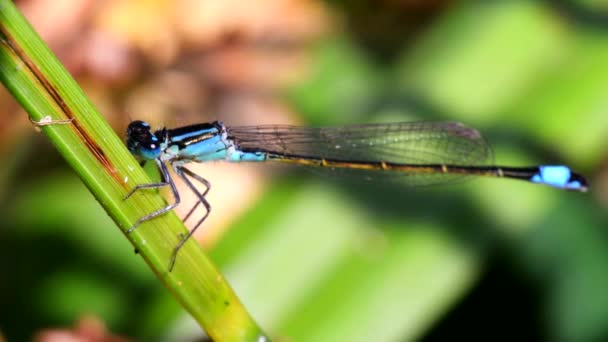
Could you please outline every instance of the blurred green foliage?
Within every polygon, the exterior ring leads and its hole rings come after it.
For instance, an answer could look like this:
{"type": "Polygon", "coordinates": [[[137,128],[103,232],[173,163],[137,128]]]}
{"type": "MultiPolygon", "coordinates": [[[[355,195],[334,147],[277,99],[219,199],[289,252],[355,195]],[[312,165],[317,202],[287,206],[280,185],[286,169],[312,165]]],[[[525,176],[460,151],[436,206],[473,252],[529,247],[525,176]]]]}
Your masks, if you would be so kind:
{"type": "MultiPolygon", "coordinates": [[[[253,315],[272,335],[294,341],[349,341],[444,340],[448,338],[525,339],[568,341],[596,341],[608,338],[608,286],[607,191],[605,142],[608,129],[608,26],[587,15],[601,10],[608,21],[608,9],[587,1],[475,1],[452,4],[408,43],[389,53],[390,45],[374,50],[352,27],[366,11],[348,12],[350,1],[333,8],[345,15],[346,29],[324,37],[311,51],[309,77],[283,93],[305,122],[317,125],[356,123],[376,121],[456,120],[480,129],[495,148],[496,163],[514,165],[565,163],[590,177],[592,191],[586,194],[570,193],[524,183],[484,179],[451,186],[413,190],[389,184],[347,184],[300,174],[278,178],[210,252],[253,315]]],[[[37,138],[34,146],[5,155],[1,213],[4,223],[0,235],[0,329],[8,338],[23,339],[41,327],[69,325],[83,313],[98,314],[114,332],[144,340],[187,339],[198,331],[140,261],[118,230],[107,230],[111,222],[82,185],[37,138]]],[[[399,36],[399,30],[381,34],[399,36]]]]}

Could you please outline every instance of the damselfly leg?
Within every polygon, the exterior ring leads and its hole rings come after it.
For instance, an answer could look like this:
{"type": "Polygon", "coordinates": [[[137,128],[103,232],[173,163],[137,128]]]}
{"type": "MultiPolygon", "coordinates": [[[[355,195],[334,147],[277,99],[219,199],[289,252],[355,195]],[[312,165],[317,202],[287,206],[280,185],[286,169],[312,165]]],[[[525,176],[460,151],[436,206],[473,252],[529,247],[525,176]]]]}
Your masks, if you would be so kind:
{"type": "MultiPolygon", "coordinates": [[[[175,172],[184,182],[196,196],[197,201],[182,221],[186,221],[194,212],[201,203],[204,207],[206,212],[197,222],[194,226],[185,236],[181,236],[181,239],[174,249],[169,265],[169,270],[171,273],[176,261],[178,252],[187,241],[195,232],[208,216],[211,210],[211,206],[205,197],[211,188],[211,184],[205,179],[186,168],[180,165],[171,163],[175,172]],[[205,187],[205,191],[201,192],[189,178],[189,177],[199,182],[205,187]]],[[[180,195],[165,163],[158,159],[154,160],[160,170],[163,181],[162,182],[138,185],[127,194],[126,199],[133,195],[136,192],[143,189],[153,189],[170,186],[175,202],[158,210],[144,216],[137,220],[135,224],[126,233],[132,233],[138,226],[147,221],[172,210],[181,203],[180,195]]]]}
{"type": "MultiPolygon", "coordinates": [[[[211,188],[211,183],[205,179],[187,169],[190,174],[193,178],[200,182],[204,187],[205,185],[205,191],[202,192],[202,197],[206,197],[211,188]]],[[[197,201],[189,211],[185,217],[183,219],[184,222],[188,220],[201,203],[201,201],[197,200],[197,201]]]]}
{"type": "Polygon", "coordinates": [[[198,206],[199,204],[203,205],[206,211],[205,213],[188,233],[181,240],[174,249],[173,256],[170,262],[169,269],[171,273],[176,261],[178,252],[182,247],[206,219],[209,215],[212,208],[205,196],[209,192],[211,185],[207,180],[186,168],[182,166],[174,166],[174,169],[177,174],[197,197],[197,202],[183,220],[187,220],[198,206]],[[207,189],[201,193],[198,189],[188,177],[188,176],[204,185],[207,189]]]}
{"type": "Polygon", "coordinates": [[[157,183],[143,184],[138,185],[131,190],[125,197],[125,200],[132,196],[136,192],[143,189],[153,189],[170,186],[175,202],[142,217],[137,220],[134,225],[127,230],[127,234],[132,232],[140,225],[144,222],[170,211],[179,205],[181,201],[179,193],[175,184],[165,164],[161,160],[157,159],[155,161],[161,173],[162,181],[157,183]]]}

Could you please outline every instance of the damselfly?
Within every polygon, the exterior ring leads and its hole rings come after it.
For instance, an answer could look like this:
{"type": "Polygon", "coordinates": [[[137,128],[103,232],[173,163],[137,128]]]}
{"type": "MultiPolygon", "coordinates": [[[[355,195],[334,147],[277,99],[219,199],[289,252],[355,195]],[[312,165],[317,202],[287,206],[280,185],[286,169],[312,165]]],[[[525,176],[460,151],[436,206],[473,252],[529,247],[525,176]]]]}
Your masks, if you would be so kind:
{"type": "Polygon", "coordinates": [[[211,206],[205,197],[211,186],[208,181],[185,167],[187,163],[220,160],[231,162],[274,162],[295,164],[326,169],[363,180],[389,176],[397,177],[405,183],[416,186],[444,183],[468,176],[484,176],[517,179],[567,190],[587,191],[587,183],[584,177],[571,171],[567,166],[555,165],[524,167],[508,167],[492,165],[493,158],[491,149],[478,131],[455,122],[411,122],[323,128],[311,128],[280,125],[229,127],[220,122],[204,123],[172,129],[165,128],[152,132],[150,126],[142,121],[133,121],[127,128],[127,145],[130,152],[143,161],[153,160],[159,168],[162,182],[138,185],[128,194],[127,198],[138,190],[170,186],[174,199],[173,203],[140,218],[127,232],[132,232],[142,223],[173,209],[180,203],[180,195],[167,167],[168,163],[197,197],[198,201],[183,220],[188,219],[200,204],[207,210],[190,231],[176,246],[169,267],[172,271],[179,250],[205,220],[211,211],[211,206]],[[204,187],[203,192],[195,186],[194,180],[204,187]]]}

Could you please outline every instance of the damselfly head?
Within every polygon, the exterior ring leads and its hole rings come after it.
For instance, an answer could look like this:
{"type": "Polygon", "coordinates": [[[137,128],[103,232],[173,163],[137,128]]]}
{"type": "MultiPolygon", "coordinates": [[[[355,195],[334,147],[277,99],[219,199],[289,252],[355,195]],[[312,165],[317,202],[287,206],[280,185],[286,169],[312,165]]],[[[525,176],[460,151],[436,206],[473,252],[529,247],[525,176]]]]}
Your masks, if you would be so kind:
{"type": "Polygon", "coordinates": [[[160,154],[160,141],[151,131],[149,124],[145,122],[137,120],[130,123],[127,129],[127,134],[126,143],[129,150],[133,155],[149,160],[156,159],[160,154]]]}

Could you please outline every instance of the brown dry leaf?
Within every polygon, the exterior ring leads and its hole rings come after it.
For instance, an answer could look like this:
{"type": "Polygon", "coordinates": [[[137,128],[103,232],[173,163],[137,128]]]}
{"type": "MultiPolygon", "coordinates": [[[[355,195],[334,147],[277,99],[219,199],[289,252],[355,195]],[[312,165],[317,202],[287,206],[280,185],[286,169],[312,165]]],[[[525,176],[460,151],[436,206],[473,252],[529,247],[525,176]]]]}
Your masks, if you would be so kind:
{"type": "Polygon", "coordinates": [[[101,30],[92,30],[88,35],[87,39],[82,42],[83,67],[87,73],[101,82],[111,86],[124,85],[133,81],[139,74],[142,68],[140,62],[133,49],[122,40],[114,37],[101,30]]]}
{"type": "Polygon", "coordinates": [[[193,73],[183,72],[175,70],[166,70],[149,78],[130,91],[129,96],[125,99],[124,107],[127,112],[139,119],[144,119],[148,120],[153,124],[179,125],[184,123],[174,117],[185,114],[194,114],[199,116],[197,121],[201,119],[200,114],[209,106],[208,99],[207,88],[193,73]]]}
{"type": "Polygon", "coordinates": [[[328,20],[327,11],[319,1],[305,0],[277,0],[253,1],[225,0],[221,1],[209,0],[177,0],[176,5],[176,29],[182,33],[184,41],[189,45],[201,48],[206,48],[220,43],[228,37],[236,37],[241,40],[250,41],[268,40],[273,41],[298,41],[305,40],[318,35],[326,30],[328,20]]]}
{"type": "Polygon", "coordinates": [[[162,0],[135,0],[129,1],[109,0],[100,10],[96,17],[97,28],[114,38],[122,41],[140,51],[158,65],[167,65],[173,62],[179,54],[179,47],[172,19],[174,10],[174,1],[162,0]]]}
{"type": "Polygon", "coordinates": [[[223,89],[240,89],[244,88],[249,90],[264,91],[279,89],[302,77],[305,65],[304,50],[300,49],[267,49],[244,46],[232,46],[219,49],[215,49],[195,60],[194,68],[199,71],[206,81],[213,86],[223,89]]]}

